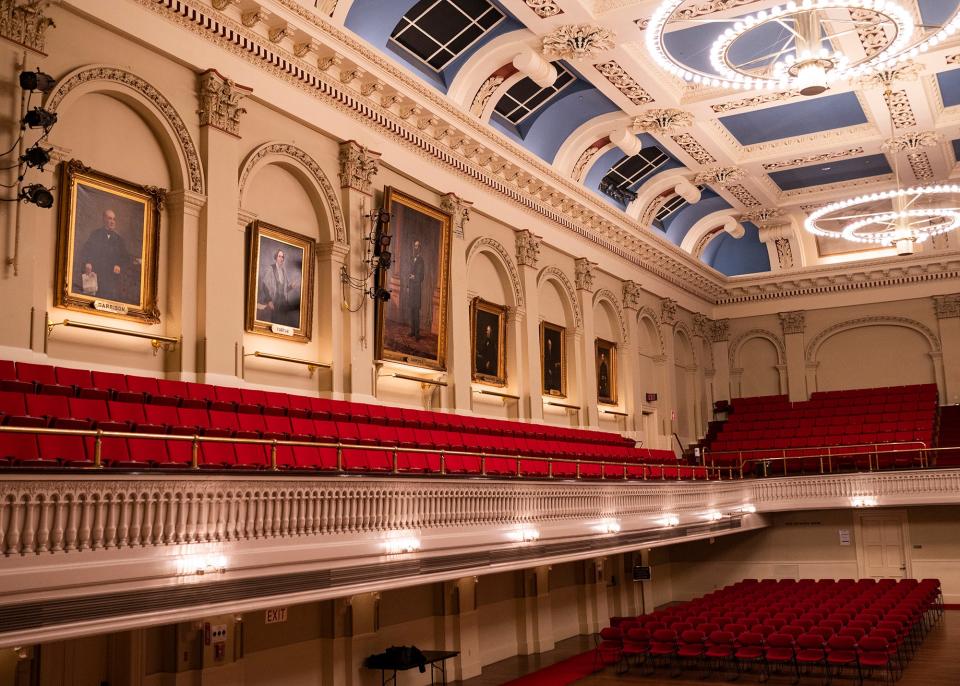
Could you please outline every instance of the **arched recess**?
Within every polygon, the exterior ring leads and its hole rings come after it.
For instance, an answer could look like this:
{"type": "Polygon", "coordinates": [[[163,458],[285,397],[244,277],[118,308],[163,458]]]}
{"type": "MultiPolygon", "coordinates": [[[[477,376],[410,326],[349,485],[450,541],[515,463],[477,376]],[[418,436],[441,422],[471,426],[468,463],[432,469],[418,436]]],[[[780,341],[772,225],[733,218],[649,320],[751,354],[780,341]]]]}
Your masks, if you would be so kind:
{"type": "Polygon", "coordinates": [[[557,267],[553,266],[547,266],[538,275],[537,281],[538,289],[542,288],[545,282],[550,281],[554,283],[558,289],[565,297],[561,298],[564,304],[564,308],[569,310],[570,317],[567,319],[573,321],[576,329],[582,328],[582,315],[574,288],[572,283],[565,273],[557,267]]]}
{"type": "Polygon", "coordinates": [[[258,171],[269,165],[276,164],[290,172],[299,179],[311,198],[317,210],[317,217],[326,234],[320,236],[321,242],[330,241],[346,246],[346,226],[336,191],[318,163],[308,153],[297,147],[286,143],[271,142],[262,145],[252,151],[245,160],[239,173],[240,201],[240,209],[244,211],[250,178],[258,171]]]}
{"type": "Polygon", "coordinates": [[[490,260],[497,268],[498,274],[504,286],[504,292],[511,295],[510,301],[502,304],[521,310],[525,307],[520,277],[514,261],[504,246],[494,239],[489,237],[482,237],[474,240],[468,248],[466,258],[468,276],[476,257],[482,254],[488,256],[490,260]]]}
{"type": "Polygon", "coordinates": [[[785,377],[786,353],[784,342],[774,333],[764,329],[751,329],[738,337],[729,347],[729,360],[732,391],[733,397],[747,397],[785,394],[787,390],[785,377]]]}
{"type": "MultiPolygon", "coordinates": [[[[465,109],[470,110],[479,90],[493,74],[505,66],[511,64],[514,58],[526,47],[537,48],[539,39],[530,31],[524,29],[503,34],[492,39],[467,59],[454,77],[446,95],[465,109]]],[[[502,81],[488,98],[480,118],[483,122],[488,120],[495,104],[505,90],[502,81]]]]}
{"type": "MultiPolygon", "coordinates": [[[[592,390],[584,388],[582,347],[581,343],[582,315],[574,289],[568,277],[557,267],[547,267],[540,272],[537,281],[537,301],[541,324],[546,322],[564,327],[562,362],[565,370],[565,403],[580,404],[593,401],[592,390]]],[[[548,400],[544,405],[544,418],[546,422],[564,425],[578,425],[580,417],[587,410],[582,406],[580,414],[551,404],[556,401],[548,400]]],[[[537,354],[533,359],[538,360],[537,365],[541,366],[539,361],[545,353],[536,341],[537,354]]]]}
{"type": "Polygon", "coordinates": [[[676,418],[673,429],[685,444],[692,441],[696,434],[696,410],[697,392],[696,375],[698,370],[696,353],[692,337],[684,322],[678,322],[674,328],[674,407],[676,418]]]}
{"type": "MultiPolygon", "coordinates": [[[[615,294],[607,289],[600,289],[594,295],[592,303],[594,308],[595,322],[599,322],[598,315],[598,310],[602,311],[607,318],[614,323],[611,327],[612,331],[602,336],[620,344],[629,345],[627,325],[622,308],[615,294]]],[[[600,332],[599,324],[594,324],[599,336],[600,332]]]]}
{"type": "Polygon", "coordinates": [[[70,102],[88,93],[104,94],[122,101],[139,113],[155,133],[168,158],[177,162],[169,165],[174,176],[171,190],[186,190],[199,195],[205,194],[205,182],[201,162],[194,142],[186,125],[175,108],[161,92],[141,77],[120,67],[99,64],[84,66],[61,77],[56,88],[47,96],[43,106],[54,113],[68,108],[70,102]]]}
{"type": "Polygon", "coordinates": [[[936,333],[923,324],[912,319],[892,316],[872,316],[842,322],[827,328],[811,340],[806,349],[808,377],[807,381],[809,390],[831,390],[925,383],[936,383],[941,393],[945,391],[940,340],[936,333]]]}
{"type": "Polygon", "coordinates": [[[607,151],[612,148],[612,144],[607,141],[603,146],[590,149],[588,161],[584,164],[577,165],[581,158],[593,144],[600,140],[608,137],[611,132],[618,128],[629,124],[621,112],[610,112],[595,117],[583,123],[567,138],[558,150],[553,163],[557,172],[565,176],[571,176],[576,169],[576,180],[585,179],[591,167],[607,151]]]}
{"type": "Polygon", "coordinates": [[[637,199],[631,203],[627,210],[628,216],[639,221],[645,221],[645,226],[649,224],[658,208],[670,196],[664,196],[664,192],[671,191],[682,179],[691,179],[691,171],[681,166],[657,173],[645,182],[638,190],[637,199]],[[651,208],[651,204],[656,204],[656,208],[651,208]]]}
{"type": "MultiPolygon", "coordinates": [[[[658,314],[648,307],[643,307],[637,314],[637,325],[638,340],[632,344],[636,351],[632,353],[637,364],[637,370],[641,383],[640,387],[641,397],[636,400],[646,404],[646,394],[653,393],[660,397],[664,397],[664,359],[665,349],[658,314]]],[[[645,409],[641,420],[648,445],[652,445],[651,440],[658,432],[657,424],[658,418],[645,409]]]]}
{"type": "Polygon", "coordinates": [[[722,210],[710,214],[697,221],[686,234],[681,242],[680,248],[698,258],[709,241],[716,237],[718,228],[720,228],[728,218],[737,218],[739,213],[732,209],[722,210]]]}

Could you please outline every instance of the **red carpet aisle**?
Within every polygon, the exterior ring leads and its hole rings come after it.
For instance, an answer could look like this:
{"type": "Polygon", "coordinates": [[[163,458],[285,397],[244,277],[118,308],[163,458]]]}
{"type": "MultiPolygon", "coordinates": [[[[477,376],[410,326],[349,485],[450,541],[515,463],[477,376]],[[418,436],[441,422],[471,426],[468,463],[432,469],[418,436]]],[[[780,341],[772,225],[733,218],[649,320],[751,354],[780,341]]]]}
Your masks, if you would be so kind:
{"type": "Polygon", "coordinates": [[[565,686],[594,673],[601,668],[595,661],[594,651],[591,650],[555,664],[546,668],[517,679],[507,682],[502,686],[565,686]]]}

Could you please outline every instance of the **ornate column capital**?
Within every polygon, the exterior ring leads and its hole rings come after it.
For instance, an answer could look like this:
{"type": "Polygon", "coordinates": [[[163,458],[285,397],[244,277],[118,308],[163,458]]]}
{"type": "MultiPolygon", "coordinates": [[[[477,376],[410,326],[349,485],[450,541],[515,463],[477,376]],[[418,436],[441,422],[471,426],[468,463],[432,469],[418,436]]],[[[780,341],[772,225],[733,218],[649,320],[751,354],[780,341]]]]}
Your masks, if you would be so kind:
{"type": "Polygon", "coordinates": [[[214,69],[209,69],[199,75],[198,85],[200,105],[198,112],[201,126],[211,126],[234,136],[240,137],[239,129],[240,117],[247,111],[242,106],[243,100],[252,92],[252,88],[240,85],[225,77],[214,69]]]}
{"type": "Polygon", "coordinates": [[[585,258],[577,258],[575,261],[575,281],[576,289],[590,292],[594,291],[594,281],[595,275],[594,271],[597,264],[585,258]]]}
{"type": "Polygon", "coordinates": [[[667,298],[662,300],[661,305],[661,322],[672,327],[677,321],[677,304],[675,300],[667,298]]]}
{"type": "Polygon", "coordinates": [[[341,188],[350,188],[369,195],[371,191],[372,180],[379,170],[380,153],[371,150],[353,140],[349,140],[340,144],[338,162],[339,160],[339,175],[341,188]]]}
{"type": "Polygon", "coordinates": [[[693,320],[693,333],[695,337],[699,337],[707,340],[711,340],[714,322],[708,316],[695,312],[693,320]]]}
{"type": "Polygon", "coordinates": [[[805,330],[805,311],[794,311],[792,312],[778,313],[782,329],[784,334],[802,334],[805,330]]]}
{"type": "Polygon", "coordinates": [[[935,310],[937,319],[960,318],[960,293],[942,296],[937,296],[933,297],[935,310]]]}
{"type": "Polygon", "coordinates": [[[626,309],[638,310],[640,308],[641,290],[640,285],[633,281],[624,281],[622,295],[623,303],[623,307],[626,309]]]}
{"type": "Polygon", "coordinates": [[[729,328],[729,319],[720,319],[713,322],[710,340],[714,343],[725,342],[729,341],[730,333],[729,328]]]}
{"type": "Polygon", "coordinates": [[[464,224],[469,221],[471,208],[473,203],[465,200],[451,192],[443,195],[441,199],[441,208],[451,215],[453,232],[459,239],[464,237],[464,224]]]}
{"type": "Polygon", "coordinates": [[[49,3],[31,2],[15,2],[11,0],[0,2],[0,36],[29,49],[41,53],[45,53],[45,41],[47,28],[55,27],[55,22],[44,14],[49,3]]]}
{"type": "Polygon", "coordinates": [[[542,239],[528,230],[520,230],[515,235],[516,245],[517,261],[519,265],[536,268],[539,260],[539,255],[542,239]]]}

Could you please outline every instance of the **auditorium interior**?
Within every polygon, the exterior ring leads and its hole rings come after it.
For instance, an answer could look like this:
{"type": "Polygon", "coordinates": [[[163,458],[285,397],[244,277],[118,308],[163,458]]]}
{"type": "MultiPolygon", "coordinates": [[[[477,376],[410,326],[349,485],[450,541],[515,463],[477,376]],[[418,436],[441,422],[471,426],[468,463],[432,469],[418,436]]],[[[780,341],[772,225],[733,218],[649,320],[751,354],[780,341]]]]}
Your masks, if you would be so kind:
{"type": "Polygon", "coordinates": [[[959,684],[950,638],[960,627],[960,336],[960,4],[957,0],[0,0],[0,202],[0,686],[315,686],[544,684],[723,683],[959,684]]]}

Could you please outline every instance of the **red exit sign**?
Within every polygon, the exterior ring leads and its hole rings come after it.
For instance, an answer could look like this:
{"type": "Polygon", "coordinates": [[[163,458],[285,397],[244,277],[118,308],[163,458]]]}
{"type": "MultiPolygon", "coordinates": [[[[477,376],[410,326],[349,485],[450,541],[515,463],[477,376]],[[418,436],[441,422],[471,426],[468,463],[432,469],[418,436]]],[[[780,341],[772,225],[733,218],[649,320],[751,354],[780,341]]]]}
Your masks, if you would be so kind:
{"type": "Polygon", "coordinates": [[[287,621],[288,617],[288,608],[286,607],[267,609],[265,612],[265,624],[283,623],[287,621]]]}

